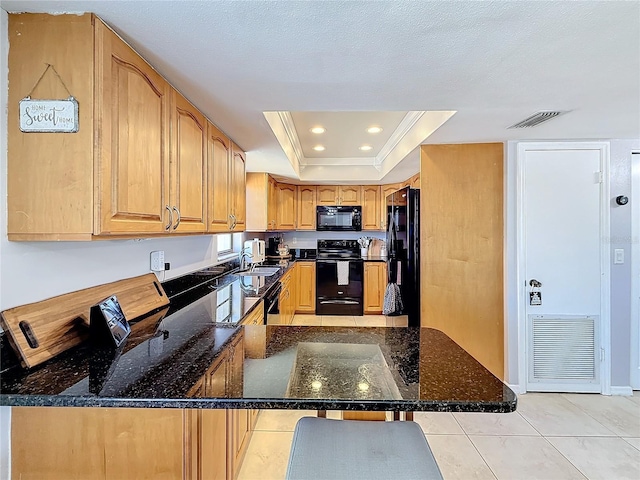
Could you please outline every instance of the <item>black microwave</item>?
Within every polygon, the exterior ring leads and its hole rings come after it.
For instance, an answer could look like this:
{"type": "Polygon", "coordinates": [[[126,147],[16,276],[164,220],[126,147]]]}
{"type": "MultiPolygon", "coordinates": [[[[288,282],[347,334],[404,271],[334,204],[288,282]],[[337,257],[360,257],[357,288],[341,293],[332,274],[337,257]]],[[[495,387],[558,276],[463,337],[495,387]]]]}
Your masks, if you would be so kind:
{"type": "Polygon", "coordinates": [[[316,206],[316,231],[362,231],[361,206],[316,206]]]}

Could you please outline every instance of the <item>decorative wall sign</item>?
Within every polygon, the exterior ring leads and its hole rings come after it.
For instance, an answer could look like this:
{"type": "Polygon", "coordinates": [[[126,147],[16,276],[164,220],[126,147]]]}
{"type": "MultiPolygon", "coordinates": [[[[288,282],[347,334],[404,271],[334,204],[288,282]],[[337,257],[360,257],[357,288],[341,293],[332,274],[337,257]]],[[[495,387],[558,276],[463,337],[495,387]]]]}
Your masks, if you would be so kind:
{"type": "Polygon", "coordinates": [[[33,100],[28,97],[20,101],[20,130],[23,132],[46,132],[73,133],[77,132],[79,127],[78,114],[78,103],[72,96],[65,100],[33,100]]]}
{"type": "Polygon", "coordinates": [[[78,102],[72,95],[53,65],[47,64],[47,66],[41,76],[26,97],[20,101],[19,105],[20,113],[19,117],[20,121],[20,130],[27,133],[36,132],[75,133],[79,130],[78,102]],[[31,95],[50,68],[51,68],[69,95],[68,99],[52,100],[37,100],[31,99],[31,95]]]}

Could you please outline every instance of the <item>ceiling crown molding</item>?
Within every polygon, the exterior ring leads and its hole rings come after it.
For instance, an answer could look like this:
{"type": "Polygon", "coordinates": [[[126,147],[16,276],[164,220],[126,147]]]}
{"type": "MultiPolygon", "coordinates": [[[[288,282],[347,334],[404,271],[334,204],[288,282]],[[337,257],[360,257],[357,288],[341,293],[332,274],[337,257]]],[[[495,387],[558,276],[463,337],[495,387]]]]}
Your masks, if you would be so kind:
{"type": "Polygon", "coordinates": [[[379,167],[385,160],[420,119],[426,112],[424,111],[409,111],[405,116],[391,136],[385,144],[380,150],[374,161],[374,166],[379,167]]]}
{"type": "Polygon", "coordinates": [[[263,113],[299,180],[321,181],[333,178],[353,178],[359,178],[375,180],[381,180],[412,151],[457,112],[454,111],[409,111],[405,116],[378,154],[374,157],[342,158],[316,158],[308,159],[304,155],[291,113],[287,111],[262,112],[263,113]],[[303,170],[305,174],[304,178],[300,175],[303,170]]]}
{"type": "Polygon", "coordinates": [[[287,137],[296,157],[296,160],[299,165],[308,164],[307,160],[304,155],[294,123],[292,115],[289,111],[279,111],[278,114],[280,120],[287,134],[287,137]]]}

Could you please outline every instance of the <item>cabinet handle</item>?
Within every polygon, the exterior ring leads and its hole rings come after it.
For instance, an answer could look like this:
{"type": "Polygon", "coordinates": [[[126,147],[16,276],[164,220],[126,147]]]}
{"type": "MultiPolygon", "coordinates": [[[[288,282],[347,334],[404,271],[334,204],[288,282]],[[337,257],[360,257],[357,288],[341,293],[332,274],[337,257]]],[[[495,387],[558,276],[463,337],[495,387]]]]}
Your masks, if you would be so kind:
{"type": "Polygon", "coordinates": [[[169,219],[168,223],[165,227],[165,230],[168,231],[171,229],[173,222],[172,217],[173,219],[172,212],[172,211],[169,205],[164,206],[169,213],[169,219]]]}
{"type": "Polygon", "coordinates": [[[179,210],[177,207],[173,206],[172,210],[176,212],[177,214],[177,220],[173,228],[175,230],[177,229],[180,223],[181,219],[181,215],[179,210]]]}

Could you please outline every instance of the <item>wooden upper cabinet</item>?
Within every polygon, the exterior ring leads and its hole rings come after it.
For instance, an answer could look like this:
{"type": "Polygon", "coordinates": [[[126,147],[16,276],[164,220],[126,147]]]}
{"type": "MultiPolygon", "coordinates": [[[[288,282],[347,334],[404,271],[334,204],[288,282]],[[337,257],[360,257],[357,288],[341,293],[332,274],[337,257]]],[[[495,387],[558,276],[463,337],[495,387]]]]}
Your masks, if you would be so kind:
{"type": "Polygon", "coordinates": [[[40,14],[8,14],[9,86],[7,156],[7,231],[9,240],[90,240],[94,230],[94,51],[93,39],[94,31],[91,15],[56,16],[40,14]],[[20,131],[19,102],[30,90],[33,98],[56,99],[67,98],[69,94],[51,70],[34,86],[46,67],[45,62],[53,65],[79,103],[79,130],[75,133],[24,133],[20,131]]]}
{"type": "Polygon", "coordinates": [[[348,205],[352,206],[357,205],[361,205],[361,186],[348,185],[344,185],[339,187],[339,205],[348,205]]]}
{"type": "Polygon", "coordinates": [[[341,186],[333,185],[317,185],[317,205],[361,205],[361,186],[345,185],[341,186]]]}
{"type": "Polygon", "coordinates": [[[317,205],[336,205],[339,197],[339,186],[321,185],[316,186],[317,192],[317,205]]]}
{"type": "Polygon", "coordinates": [[[316,186],[300,185],[297,188],[297,230],[316,230],[316,186]]]}
{"type": "Polygon", "coordinates": [[[296,227],[296,197],[297,191],[295,185],[283,184],[277,184],[277,230],[294,230],[296,227]]]}
{"type": "Polygon", "coordinates": [[[178,233],[224,232],[244,229],[245,215],[244,177],[245,155],[239,148],[232,157],[229,138],[207,122],[204,116],[180,94],[139,55],[94,15],[10,14],[9,19],[9,102],[17,108],[9,109],[8,146],[8,238],[13,241],[90,240],[99,237],[148,237],[178,233]],[[31,89],[33,98],[61,99],[72,94],[78,100],[79,130],[75,133],[25,133],[20,131],[18,103],[31,89]],[[47,64],[54,65],[66,86],[50,71],[39,81],[47,64]]]}
{"type": "Polygon", "coordinates": [[[171,187],[172,231],[185,232],[206,232],[207,192],[206,178],[207,160],[207,127],[205,117],[181,95],[173,90],[172,115],[171,177],[171,187]]]}
{"type": "Polygon", "coordinates": [[[362,187],[362,230],[380,230],[381,220],[381,204],[380,200],[381,192],[381,187],[378,185],[367,185],[362,187]]]}
{"type": "Polygon", "coordinates": [[[229,191],[231,196],[230,202],[232,217],[232,231],[236,232],[245,230],[246,222],[246,165],[245,154],[239,146],[231,141],[232,149],[231,182],[229,191]]]}
{"type": "Polygon", "coordinates": [[[410,185],[412,188],[416,188],[418,189],[421,187],[420,172],[409,179],[410,181],[410,185]]]}
{"type": "Polygon", "coordinates": [[[380,226],[382,230],[386,230],[387,224],[387,213],[386,200],[387,196],[402,188],[402,184],[400,183],[382,185],[381,188],[380,208],[381,222],[380,226]]]}
{"type": "Polygon", "coordinates": [[[275,230],[277,227],[277,222],[278,208],[277,204],[278,198],[278,191],[277,182],[273,178],[269,176],[268,179],[268,193],[267,208],[268,230],[275,230]]]}
{"type": "Polygon", "coordinates": [[[96,60],[100,67],[95,69],[97,124],[102,126],[98,141],[99,147],[97,168],[96,211],[100,213],[95,216],[95,234],[124,233],[162,233],[168,224],[170,206],[169,199],[169,112],[170,86],[148,64],[101,22],[96,22],[96,60]]]}
{"type": "Polygon", "coordinates": [[[207,121],[208,187],[208,232],[229,232],[232,220],[229,190],[230,180],[230,164],[231,148],[230,141],[226,135],[211,123],[207,121]]]}

